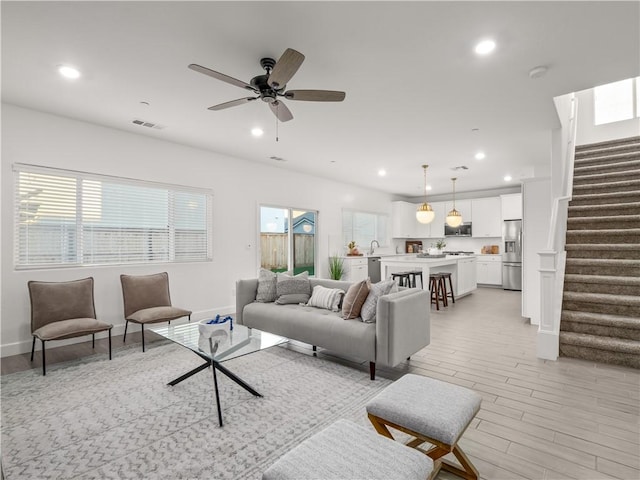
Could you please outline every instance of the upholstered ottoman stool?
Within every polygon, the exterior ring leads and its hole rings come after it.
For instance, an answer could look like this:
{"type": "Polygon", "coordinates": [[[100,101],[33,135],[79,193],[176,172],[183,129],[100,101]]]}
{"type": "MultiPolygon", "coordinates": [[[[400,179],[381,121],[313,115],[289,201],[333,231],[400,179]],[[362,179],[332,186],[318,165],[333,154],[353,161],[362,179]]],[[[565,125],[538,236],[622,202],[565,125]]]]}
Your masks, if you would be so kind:
{"type": "Polygon", "coordinates": [[[263,473],[262,480],[312,480],[316,479],[329,480],[427,480],[433,470],[433,461],[418,451],[383,437],[370,430],[345,420],[338,421],[306,440],[284,455],[263,473]]]}
{"type": "Polygon", "coordinates": [[[459,439],[480,408],[481,397],[469,389],[426,377],[413,374],[407,374],[386,388],[369,402],[366,407],[369,418],[378,433],[392,439],[394,439],[387,426],[416,437],[406,444],[424,453],[434,460],[434,477],[441,468],[464,478],[477,480],[478,472],[457,444],[459,439]],[[440,458],[449,453],[453,453],[461,465],[463,469],[440,458]],[[433,446],[428,450],[416,448],[425,442],[433,446]]]}

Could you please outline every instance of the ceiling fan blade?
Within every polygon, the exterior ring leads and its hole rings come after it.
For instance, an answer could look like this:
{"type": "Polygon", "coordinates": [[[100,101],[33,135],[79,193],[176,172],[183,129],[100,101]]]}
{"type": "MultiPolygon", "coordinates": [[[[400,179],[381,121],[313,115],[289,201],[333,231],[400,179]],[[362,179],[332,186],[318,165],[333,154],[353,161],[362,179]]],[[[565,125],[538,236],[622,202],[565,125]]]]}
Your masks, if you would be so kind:
{"type": "Polygon", "coordinates": [[[305,59],[305,56],[295,50],[287,48],[275,65],[270,73],[268,81],[269,86],[276,89],[284,87],[297,71],[305,59]]]}
{"type": "Polygon", "coordinates": [[[269,104],[269,106],[274,114],[281,122],[285,122],[293,119],[293,115],[286,105],[280,101],[276,101],[269,104]]]}
{"type": "Polygon", "coordinates": [[[216,105],[214,106],[208,107],[208,110],[213,110],[215,111],[224,109],[251,102],[255,100],[260,97],[246,97],[216,105]]]}
{"type": "Polygon", "coordinates": [[[318,90],[290,90],[284,93],[284,97],[291,100],[306,101],[333,102],[339,102],[344,100],[346,95],[345,92],[340,91],[318,90]]]}
{"type": "Polygon", "coordinates": [[[195,71],[209,76],[235,86],[257,92],[257,89],[245,82],[215,71],[205,67],[195,64],[191,64],[187,67],[195,71]]]}

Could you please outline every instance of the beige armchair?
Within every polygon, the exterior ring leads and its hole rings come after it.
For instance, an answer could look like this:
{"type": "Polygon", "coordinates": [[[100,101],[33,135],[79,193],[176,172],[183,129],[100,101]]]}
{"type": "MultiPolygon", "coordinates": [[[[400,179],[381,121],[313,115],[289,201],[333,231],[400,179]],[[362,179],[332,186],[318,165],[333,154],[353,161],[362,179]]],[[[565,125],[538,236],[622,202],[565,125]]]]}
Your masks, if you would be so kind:
{"type": "Polygon", "coordinates": [[[121,275],[124,305],[124,313],[126,321],[123,343],[126,339],[126,335],[129,322],[141,324],[142,344],[142,350],[145,351],[144,325],[169,321],[188,315],[190,322],[191,311],[172,306],[170,298],[168,274],[164,272],[156,274],[139,276],[121,275]]]}
{"type": "Polygon", "coordinates": [[[109,359],[112,359],[111,348],[111,330],[114,326],[96,319],[94,300],[94,279],[90,277],[85,279],[65,282],[54,282],[28,281],[31,305],[31,329],[33,337],[31,358],[33,362],[36,338],[40,339],[42,343],[42,361],[43,375],[46,375],[45,346],[46,341],[67,339],[91,334],[93,346],[95,348],[95,333],[107,330],[109,334],[109,359]]]}

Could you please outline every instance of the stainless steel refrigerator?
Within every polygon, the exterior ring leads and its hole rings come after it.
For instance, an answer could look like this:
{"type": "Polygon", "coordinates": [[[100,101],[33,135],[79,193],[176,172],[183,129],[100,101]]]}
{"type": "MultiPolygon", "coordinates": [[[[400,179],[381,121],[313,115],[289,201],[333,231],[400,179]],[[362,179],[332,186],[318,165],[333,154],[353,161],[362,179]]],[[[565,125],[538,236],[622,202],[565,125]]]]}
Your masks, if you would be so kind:
{"type": "Polygon", "coordinates": [[[522,220],[508,220],[503,222],[503,239],[504,243],[502,263],[503,273],[503,289],[522,291],[522,220]]]}

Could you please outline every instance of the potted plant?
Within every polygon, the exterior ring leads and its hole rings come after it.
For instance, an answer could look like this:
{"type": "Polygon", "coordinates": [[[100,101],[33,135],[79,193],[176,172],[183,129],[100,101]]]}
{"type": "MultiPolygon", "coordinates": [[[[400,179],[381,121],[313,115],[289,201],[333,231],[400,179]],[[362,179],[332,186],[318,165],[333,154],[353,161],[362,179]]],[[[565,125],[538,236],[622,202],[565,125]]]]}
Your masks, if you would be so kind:
{"type": "Polygon", "coordinates": [[[334,280],[341,280],[341,279],[345,272],[344,265],[344,259],[336,255],[334,255],[329,258],[329,268],[330,278],[334,280]]]}
{"type": "Polygon", "coordinates": [[[352,240],[348,245],[349,253],[347,254],[353,256],[357,256],[359,255],[359,251],[356,245],[356,242],[352,240]]]}
{"type": "Polygon", "coordinates": [[[440,239],[440,240],[435,241],[437,242],[431,244],[431,247],[436,249],[438,254],[441,254],[444,247],[445,248],[446,247],[446,243],[444,239],[440,239]]]}

